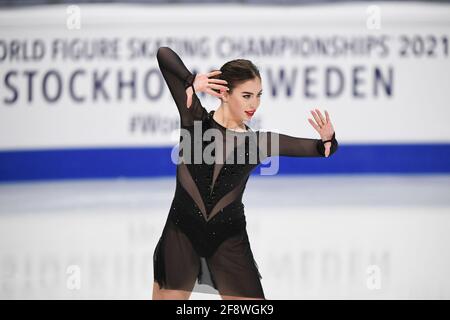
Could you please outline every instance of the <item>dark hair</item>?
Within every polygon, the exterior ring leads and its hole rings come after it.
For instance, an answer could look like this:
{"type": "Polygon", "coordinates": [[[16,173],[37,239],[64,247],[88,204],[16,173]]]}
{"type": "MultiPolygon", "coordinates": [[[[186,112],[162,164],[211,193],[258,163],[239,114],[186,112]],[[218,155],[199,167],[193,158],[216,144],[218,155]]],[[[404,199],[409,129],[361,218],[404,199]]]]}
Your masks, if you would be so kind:
{"type": "MultiPolygon", "coordinates": [[[[215,79],[222,79],[228,82],[227,86],[230,94],[232,93],[234,88],[240,84],[246,81],[251,80],[257,77],[261,80],[261,77],[258,69],[250,60],[244,59],[235,59],[225,63],[220,69],[221,73],[217,75],[209,77],[215,79]]],[[[219,90],[215,89],[211,89],[213,90],[219,93],[219,90]]]]}

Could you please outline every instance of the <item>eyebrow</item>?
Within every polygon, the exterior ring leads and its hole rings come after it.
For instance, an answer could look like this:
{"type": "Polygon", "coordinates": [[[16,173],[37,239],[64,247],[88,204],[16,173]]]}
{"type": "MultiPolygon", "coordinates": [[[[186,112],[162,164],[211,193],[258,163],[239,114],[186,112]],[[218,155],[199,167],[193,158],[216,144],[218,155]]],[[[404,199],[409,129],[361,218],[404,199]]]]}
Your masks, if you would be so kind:
{"type": "MultiPolygon", "coordinates": [[[[243,93],[250,94],[254,94],[252,92],[248,92],[244,91],[246,92],[241,92],[243,93]]],[[[258,93],[262,93],[263,90],[262,90],[258,93]]]]}

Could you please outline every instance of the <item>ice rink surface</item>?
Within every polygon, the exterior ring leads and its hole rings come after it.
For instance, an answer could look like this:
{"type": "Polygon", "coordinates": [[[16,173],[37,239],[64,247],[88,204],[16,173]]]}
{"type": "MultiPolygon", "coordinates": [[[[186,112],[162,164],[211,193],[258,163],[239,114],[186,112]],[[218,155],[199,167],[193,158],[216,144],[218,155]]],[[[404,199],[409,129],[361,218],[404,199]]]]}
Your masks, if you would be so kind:
{"type": "MultiPolygon", "coordinates": [[[[262,283],[267,299],[450,299],[450,175],[281,175],[272,177],[250,176],[243,198],[251,247],[263,278],[262,283]]],[[[0,184],[0,299],[151,299],[153,275],[153,252],[162,231],[175,190],[175,177],[144,179],[86,180],[25,182],[0,184]]],[[[197,284],[190,299],[221,299],[216,290],[197,284]]]]}

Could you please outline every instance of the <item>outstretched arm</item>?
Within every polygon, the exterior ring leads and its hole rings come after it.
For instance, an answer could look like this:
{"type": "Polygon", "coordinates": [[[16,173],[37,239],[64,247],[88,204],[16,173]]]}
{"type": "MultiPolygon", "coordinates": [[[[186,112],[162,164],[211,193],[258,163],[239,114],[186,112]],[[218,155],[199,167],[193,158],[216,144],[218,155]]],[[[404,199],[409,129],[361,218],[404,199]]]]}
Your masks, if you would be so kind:
{"type": "Polygon", "coordinates": [[[338,143],[335,137],[335,133],[333,133],[332,138],[327,140],[331,140],[332,141],[324,143],[326,140],[296,137],[291,136],[284,134],[272,132],[260,132],[259,137],[259,146],[263,157],[278,156],[305,157],[327,157],[335,153],[338,148],[338,143]],[[326,152],[329,147],[328,155],[326,152]]]}
{"type": "Polygon", "coordinates": [[[325,111],[326,118],[325,119],[317,108],[316,110],[317,114],[311,111],[316,121],[316,124],[311,118],[309,120],[313,127],[317,130],[321,137],[321,139],[302,138],[271,132],[264,132],[259,134],[259,145],[263,156],[274,156],[279,155],[283,156],[304,157],[328,157],[336,152],[338,148],[338,143],[335,137],[335,132],[332,125],[328,112],[325,111]]]}
{"type": "Polygon", "coordinates": [[[193,121],[202,119],[207,113],[206,109],[202,106],[200,101],[193,89],[193,85],[196,75],[190,72],[184,64],[180,57],[170,47],[160,47],[157,52],[157,60],[161,71],[179,111],[182,126],[193,125],[193,121]]]}

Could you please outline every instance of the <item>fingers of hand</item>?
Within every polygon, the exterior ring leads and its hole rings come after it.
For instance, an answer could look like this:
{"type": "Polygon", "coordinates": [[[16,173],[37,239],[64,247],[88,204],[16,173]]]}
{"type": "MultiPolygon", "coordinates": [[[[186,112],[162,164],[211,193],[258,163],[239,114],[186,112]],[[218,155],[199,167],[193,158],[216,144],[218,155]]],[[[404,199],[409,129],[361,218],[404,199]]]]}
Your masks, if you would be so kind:
{"type": "Polygon", "coordinates": [[[312,110],[309,111],[312,113],[312,114],[317,123],[318,126],[321,127],[323,125],[321,120],[317,114],[312,110]]]}
{"type": "Polygon", "coordinates": [[[328,110],[325,110],[326,120],[327,123],[330,122],[330,117],[328,112],[326,111],[328,110]]]}
{"type": "Polygon", "coordinates": [[[221,73],[223,73],[219,70],[217,70],[207,73],[208,78],[209,77],[220,74],[221,73]]]}
{"type": "Polygon", "coordinates": [[[308,118],[308,120],[314,128],[318,131],[320,130],[320,127],[310,118],[308,118]]]}
{"type": "Polygon", "coordinates": [[[210,83],[208,83],[208,87],[222,91],[228,91],[229,89],[228,87],[221,85],[214,84],[210,83]]]}
{"type": "Polygon", "coordinates": [[[326,122],[325,119],[319,109],[315,109],[321,121],[321,124],[322,122],[325,126],[326,122]]]}
{"type": "Polygon", "coordinates": [[[228,84],[229,83],[225,80],[221,79],[217,79],[211,78],[213,79],[208,79],[209,82],[220,83],[224,84],[228,84]]]}
{"type": "Polygon", "coordinates": [[[223,97],[223,94],[218,93],[215,91],[209,88],[207,88],[206,91],[208,93],[219,98],[223,97]]]}

